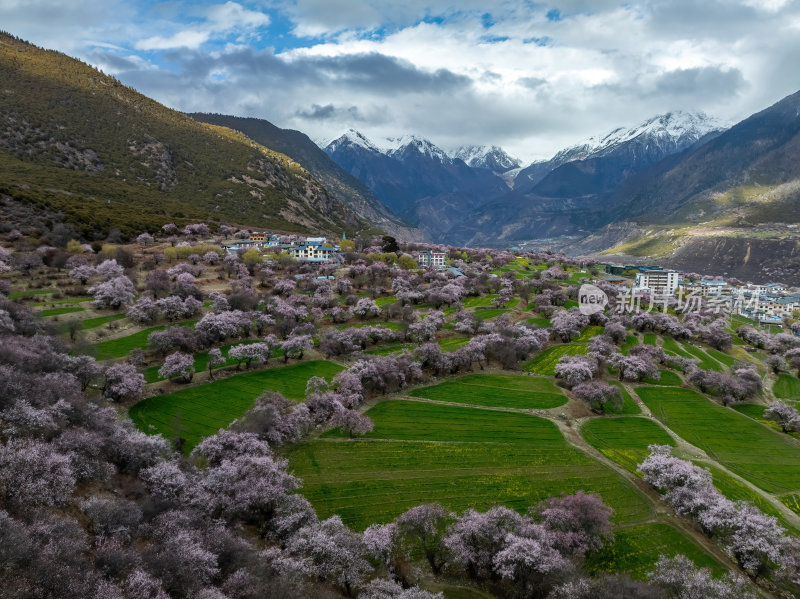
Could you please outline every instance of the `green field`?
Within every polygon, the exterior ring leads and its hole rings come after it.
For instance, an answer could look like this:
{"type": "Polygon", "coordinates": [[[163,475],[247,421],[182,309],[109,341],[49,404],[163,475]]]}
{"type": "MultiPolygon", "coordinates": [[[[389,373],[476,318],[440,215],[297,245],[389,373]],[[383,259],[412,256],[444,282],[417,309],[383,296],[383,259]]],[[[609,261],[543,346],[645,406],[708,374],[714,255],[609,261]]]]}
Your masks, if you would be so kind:
{"type": "Polygon", "coordinates": [[[113,314],[104,316],[86,319],[82,320],[82,329],[87,330],[99,327],[110,322],[120,320],[126,318],[126,314],[113,314]]]}
{"type": "Polygon", "coordinates": [[[663,369],[659,371],[661,377],[657,380],[649,378],[645,378],[642,382],[647,384],[661,386],[679,386],[683,384],[683,382],[680,376],[674,372],[663,369]]]}
{"type": "Polygon", "coordinates": [[[636,579],[645,579],[647,574],[661,555],[675,556],[680,553],[690,558],[696,566],[711,568],[714,574],[720,576],[728,570],[683,532],[667,524],[661,523],[648,524],[626,527],[615,530],[615,541],[598,552],[588,557],[586,563],[586,571],[592,575],[607,572],[624,572],[636,579]]]}
{"type": "Polygon", "coordinates": [[[484,307],[489,307],[493,306],[493,299],[499,296],[496,294],[488,294],[490,295],[475,297],[468,297],[463,299],[462,303],[465,308],[484,307]]]}
{"type": "Polygon", "coordinates": [[[535,325],[541,328],[546,328],[551,326],[551,321],[546,318],[541,317],[537,318],[530,318],[526,320],[527,324],[535,325]]]}
{"type": "Polygon", "coordinates": [[[375,299],[375,303],[380,307],[387,305],[393,304],[393,303],[397,302],[397,298],[393,296],[389,297],[382,297],[375,299]]]}
{"type": "Polygon", "coordinates": [[[41,310],[37,312],[38,316],[44,317],[55,316],[72,313],[85,311],[85,309],[81,307],[62,307],[60,308],[54,308],[41,310]]]}
{"type": "Polygon", "coordinates": [[[661,426],[649,419],[638,417],[620,417],[618,418],[595,418],[585,423],[581,430],[581,434],[586,441],[610,459],[618,463],[633,473],[637,473],[637,467],[649,454],[648,445],[652,444],[669,445],[674,446],[676,442],[672,438],[661,426]]]}
{"type": "Polygon", "coordinates": [[[486,320],[494,318],[509,311],[507,309],[497,308],[479,308],[475,310],[475,315],[482,320],[486,320]]]}
{"type": "Polygon", "coordinates": [[[743,483],[722,470],[706,463],[697,461],[699,462],[694,462],[699,466],[707,468],[711,472],[713,479],[713,484],[724,496],[733,501],[748,501],[756,505],[760,510],[769,515],[776,517],[784,527],[790,528],[794,529],[793,525],[786,521],[783,515],[761,495],[743,483]]]}
{"type": "Polygon", "coordinates": [[[800,401],[800,379],[789,374],[782,373],[778,375],[778,379],[773,386],[773,393],[776,398],[791,400],[800,401]]]}
{"type": "Polygon", "coordinates": [[[692,355],[690,356],[699,359],[699,367],[706,370],[712,370],[722,372],[724,369],[718,361],[712,358],[704,351],[700,348],[692,345],[686,342],[683,346],[686,352],[692,355]]]}
{"type": "Polygon", "coordinates": [[[522,512],[546,497],[583,490],[599,493],[616,511],[615,522],[635,522],[650,517],[650,508],[645,500],[633,486],[612,471],[569,446],[554,424],[544,419],[525,414],[411,401],[394,400],[380,403],[367,412],[376,428],[362,440],[346,440],[343,434],[329,433],[321,439],[300,444],[289,450],[290,467],[304,482],[302,494],[310,500],[322,518],[338,513],[348,525],[361,529],[374,522],[388,522],[410,507],[427,502],[439,502],[447,508],[459,512],[468,508],[485,509],[501,503],[522,512]]]}
{"type": "Polygon", "coordinates": [[[685,350],[674,338],[666,336],[662,338],[663,348],[666,352],[671,353],[686,358],[692,359],[694,356],[685,350]]]}
{"type": "Polygon", "coordinates": [[[657,345],[657,336],[655,333],[649,332],[648,333],[644,333],[644,344],[655,346],[657,345]]]}
{"type": "Polygon", "coordinates": [[[611,384],[613,384],[619,388],[621,392],[623,400],[621,408],[615,409],[612,407],[607,407],[606,412],[610,414],[633,415],[641,414],[641,410],[639,406],[630,395],[621,383],[617,381],[611,381],[611,384]]]}
{"type": "Polygon", "coordinates": [[[555,367],[559,359],[565,355],[581,355],[587,353],[587,346],[578,344],[555,345],[546,349],[536,356],[525,366],[525,370],[533,373],[551,376],[555,376],[555,367]]]}
{"type": "Polygon", "coordinates": [[[639,344],[638,337],[634,335],[628,335],[625,340],[620,349],[620,352],[625,355],[627,355],[630,348],[634,346],[639,344]]]}
{"type": "Polygon", "coordinates": [[[797,490],[800,484],[800,444],[789,437],[773,431],[737,412],[714,403],[694,391],[678,388],[642,388],[637,389],[637,393],[654,415],[679,436],[705,451],[720,463],[767,492],[784,493],[797,490]]]}
{"type": "Polygon", "coordinates": [[[187,388],[168,394],[147,398],[132,406],[129,411],[129,415],[139,429],[148,433],[161,434],[169,438],[175,436],[175,425],[178,417],[183,428],[181,435],[186,440],[184,448],[188,452],[205,437],[215,433],[243,414],[253,406],[254,399],[267,390],[280,392],[287,398],[298,400],[303,399],[307,380],[315,375],[330,379],[343,368],[333,363],[324,361],[310,361],[289,366],[249,372],[205,384],[187,388]]]}
{"type": "Polygon", "coordinates": [[[34,303],[33,306],[37,307],[41,307],[53,305],[66,304],[80,303],[85,302],[92,301],[93,297],[81,297],[79,298],[71,298],[47,301],[34,303]]]}
{"type": "Polygon", "coordinates": [[[601,326],[587,326],[575,340],[577,342],[587,342],[594,337],[603,333],[605,328],[601,326]]]}
{"type": "Polygon", "coordinates": [[[734,357],[713,348],[709,348],[705,350],[708,355],[715,359],[719,362],[729,367],[733,366],[736,361],[734,357]]]}
{"type": "Polygon", "coordinates": [[[435,385],[416,389],[408,394],[412,396],[447,402],[494,407],[502,407],[524,409],[548,409],[560,406],[566,403],[567,399],[550,379],[530,376],[496,375],[473,374],[435,385]]]}
{"type": "Polygon", "coordinates": [[[27,289],[29,290],[19,291],[13,292],[8,295],[8,299],[12,299],[11,300],[23,298],[29,296],[39,295],[43,295],[55,293],[59,291],[58,289],[27,289]]]}
{"type": "MultiPolygon", "coordinates": [[[[92,345],[90,352],[98,361],[120,358],[128,355],[131,350],[136,348],[143,349],[147,348],[147,339],[151,332],[165,329],[167,325],[161,325],[142,330],[136,333],[123,337],[99,342],[92,345]]],[[[174,323],[169,326],[192,326],[198,321],[196,320],[174,323]]]]}

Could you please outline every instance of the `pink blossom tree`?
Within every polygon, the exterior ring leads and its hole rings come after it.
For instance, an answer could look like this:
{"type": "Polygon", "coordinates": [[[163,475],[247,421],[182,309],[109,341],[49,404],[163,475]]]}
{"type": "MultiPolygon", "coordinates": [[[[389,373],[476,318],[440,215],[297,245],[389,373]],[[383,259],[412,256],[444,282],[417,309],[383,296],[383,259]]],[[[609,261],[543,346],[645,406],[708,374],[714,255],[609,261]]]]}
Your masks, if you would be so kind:
{"type": "Polygon", "coordinates": [[[295,358],[299,360],[302,360],[304,352],[313,348],[313,342],[311,336],[307,335],[295,335],[286,340],[281,346],[284,353],[284,364],[291,358],[295,358]]]}
{"type": "Polygon", "coordinates": [[[214,380],[213,370],[218,367],[222,366],[226,363],[226,359],[222,355],[220,348],[212,348],[208,353],[208,371],[210,380],[214,380]]]}
{"type": "Polygon", "coordinates": [[[251,344],[242,344],[231,347],[228,353],[229,358],[237,360],[237,370],[243,361],[248,369],[253,361],[258,363],[265,364],[269,361],[271,346],[267,343],[253,343],[251,344]]]}
{"type": "Polygon", "coordinates": [[[589,381],[580,383],[572,387],[571,391],[577,398],[585,403],[593,410],[603,415],[609,406],[615,409],[620,409],[622,406],[622,397],[620,389],[615,386],[599,381],[589,381]]]}
{"type": "Polygon", "coordinates": [[[800,413],[792,406],[782,401],[770,401],[763,415],[765,419],[774,421],[779,425],[784,433],[796,430],[800,424],[800,413]]]}
{"type": "Polygon", "coordinates": [[[576,356],[564,355],[559,360],[555,367],[555,375],[563,380],[567,387],[571,388],[591,379],[597,373],[597,361],[588,356],[576,356]]]}
{"type": "Polygon", "coordinates": [[[129,364],[122,363],[113,365],[108,367],[105,372],[106,381],[103,390],[103,395],[107,398],[113,401],[128,401],[139,397],[144,389],[145,381],[144,376],[137,371],[135,367],[129,364]]]}
{"type": "Polygon", "coordinates": [[[159,376],[166,379],[177,379],[187,383],[191,382],[194,374],[194,358],[192,355],[180,352],[175,352],[167,356],[163,364],[158,372],[159,376]]]}
{"type": "Polygon", "coordinates": [[[99,283],[93,286],[89,289],[89,293],[93,295],[94,299],[93,304],[99,308],[118,308],[123,305],[129,304],[134,298],[136,294],[133,284],[128,277],[120,276],[105,282],[99,283]]]}

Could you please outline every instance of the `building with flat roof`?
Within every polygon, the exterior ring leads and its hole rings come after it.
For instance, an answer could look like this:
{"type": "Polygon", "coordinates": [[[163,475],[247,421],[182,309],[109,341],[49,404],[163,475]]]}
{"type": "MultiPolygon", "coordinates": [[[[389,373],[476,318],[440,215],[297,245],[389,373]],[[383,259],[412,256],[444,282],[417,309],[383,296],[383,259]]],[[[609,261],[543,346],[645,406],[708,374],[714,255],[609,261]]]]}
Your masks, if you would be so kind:
{"type": "Polygon", "coordinates": [[[422,267],[432,267],[438,270],[446,268],[446,260],[447,254],[444,252],[437,252],[430,250],[423,250],[419,252],[418,264],[422,267]]]}
{"type": "Polygon", "coordinates": [[[673,270],[667,270],[659,268],[642,269],[636,276],[634,286],[639,289],[661,294],[673,295],[677,289],[680,280],[679,273],[673,270]]]}

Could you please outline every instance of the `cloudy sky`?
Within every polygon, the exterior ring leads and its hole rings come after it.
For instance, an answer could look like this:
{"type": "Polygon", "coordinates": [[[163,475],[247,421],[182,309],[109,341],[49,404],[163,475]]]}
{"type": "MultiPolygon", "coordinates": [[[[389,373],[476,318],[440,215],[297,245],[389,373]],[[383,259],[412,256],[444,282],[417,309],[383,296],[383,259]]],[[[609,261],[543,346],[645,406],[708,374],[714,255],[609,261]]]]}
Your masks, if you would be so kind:
{"type": "Polygon", "coordinates": [[[280,126],[300,129],[315,139],[332,138],[351,126],[374,138],[410,133],[425,136],[446,149],[469,143],[500,145],[527,161],[549,155],[582,139],[674,109],[700,110],[728,121],[737,121],[800,89],[800,2],[793,0],[570,0],[539,3],[525,1],[351,0],[158,1],[147,0],[0,0],[0,28],[39,45],[80,58],[171,107],[185,111],[207,111],[265,118],[280,126]]]}

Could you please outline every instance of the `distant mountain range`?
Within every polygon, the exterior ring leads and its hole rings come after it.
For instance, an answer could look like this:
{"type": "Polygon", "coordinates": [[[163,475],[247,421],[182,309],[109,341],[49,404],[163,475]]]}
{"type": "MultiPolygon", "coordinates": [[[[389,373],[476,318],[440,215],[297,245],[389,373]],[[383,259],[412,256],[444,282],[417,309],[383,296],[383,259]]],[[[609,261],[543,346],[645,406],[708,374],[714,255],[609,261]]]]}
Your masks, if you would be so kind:
{"type": "Polygon", "coordinates": [[[559,152],[551,160],[536,162],[522,169],[520,162],[496,146],[464,146],[449,154],[426,139],[410,136],[374,142],[358,131],[350,130],[324,146],[325,152],[346,171],[366,184],[384,204],[410,222],[427,231],[434,240],[466,245],[477,244],[502,245],[523,240],[589,232],[597,222],[596,207],[585,208],[588,199],[615,189],[629,178],[665,158],[710,139],[725,128],[719,121],[700,113],[673,112],[655,117],[634,128],[618,128],[599,139],[592,139],[559,152]]]}
{"type": "MultiPolygon", "coordinates": [[[[447,231],[457,222],[463,212],[478,207],[489,198],[498,197],[510,189],[503,179],[490,169],[470,167],[460,158],[452,156],[428,140],[414,136],[405,136],[388,140],[378,145],[357,131],[349,131],[325,145],[324,150],[339,166],[365,184],[389,209],[407,222],[420,228],[433,240],[445,240],[447,231]]],[[[502,156],[501,160],[514,162],[509,156],[502,156]]],[[[473,153],[472,160],[483,158],[473,153]]]]}

